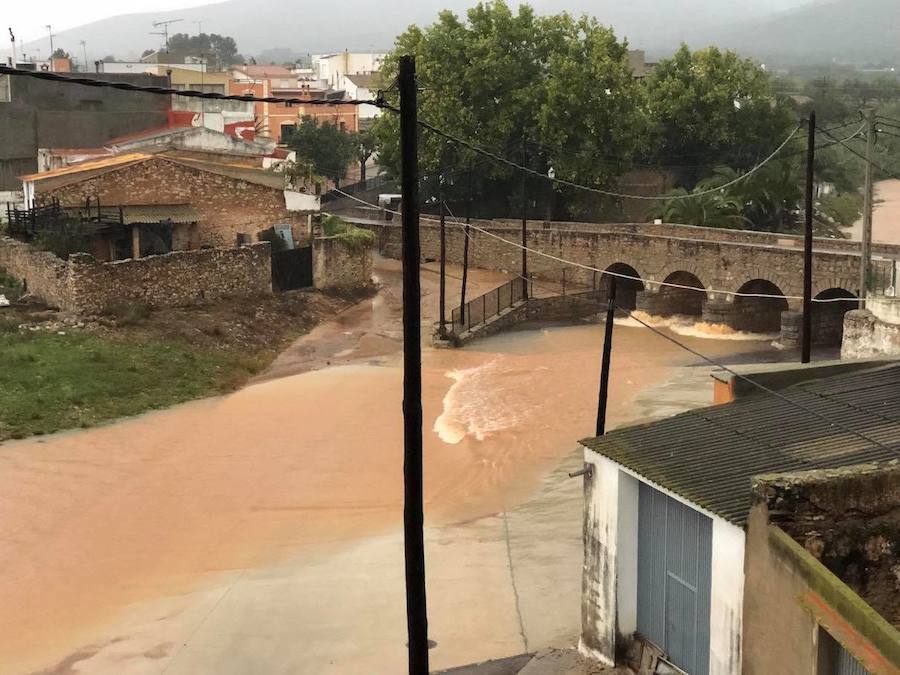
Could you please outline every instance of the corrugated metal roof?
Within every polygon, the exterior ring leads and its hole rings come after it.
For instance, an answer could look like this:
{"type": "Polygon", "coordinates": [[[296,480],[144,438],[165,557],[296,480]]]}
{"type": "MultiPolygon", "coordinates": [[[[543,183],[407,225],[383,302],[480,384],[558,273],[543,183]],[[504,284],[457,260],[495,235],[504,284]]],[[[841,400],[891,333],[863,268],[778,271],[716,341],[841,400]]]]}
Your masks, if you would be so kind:
{"type": "Polygon", "coordinates": [[[168,221],[172,223],[193,223],[199,221],[199,216],[196,210],[189,204],[167,204],[163,205],[135,205],[122,207],[124,224],[147,224],[168,221]]]}
{"type": "Polygon", "coordinates": [[[90,160],[45,172],[21,176],[22,181],[38,181],[95,170],[118,167],[126,164],[144,161],[153,155],[143,153],[128,153],[95,160],[90,160]]]}
{"type": "Polygon", "coordinates": [[[759,394],[728,404],[691,411],[662,421],[620,429],[601,437],[581,441],[585,446],[626,467],[641,476],[738,525],[745,524],[749,511],[751,480],[755,475],[840,467],[900,457],[900,364],[800,384],[780,391],[782,395],[886,446],[881,447],[770,394],[759,394]]]}

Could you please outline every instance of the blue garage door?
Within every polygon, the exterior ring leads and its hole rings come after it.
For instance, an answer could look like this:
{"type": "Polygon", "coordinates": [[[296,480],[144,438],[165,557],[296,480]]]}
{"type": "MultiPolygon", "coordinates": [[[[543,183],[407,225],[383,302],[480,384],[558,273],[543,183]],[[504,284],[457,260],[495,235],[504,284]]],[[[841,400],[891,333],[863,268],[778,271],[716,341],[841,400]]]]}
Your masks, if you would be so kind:
{"type": "Polygon", "coordinates": [[[706,516],[644,483],[640,483],[639,501],[638,576],[638,631],[666,652],[670,661],[691,675],[709,675],[709,657],[712,520],[706,516]]]}

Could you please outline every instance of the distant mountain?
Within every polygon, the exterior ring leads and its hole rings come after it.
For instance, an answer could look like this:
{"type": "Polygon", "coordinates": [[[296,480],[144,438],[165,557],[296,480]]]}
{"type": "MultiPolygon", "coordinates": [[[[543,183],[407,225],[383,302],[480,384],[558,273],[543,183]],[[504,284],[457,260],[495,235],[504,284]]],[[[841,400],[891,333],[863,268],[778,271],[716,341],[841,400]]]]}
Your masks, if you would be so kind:
{"type": "Polygon", "coordinates": [[[688,43],[695,47],[711,44],[723,45],[747,55],[787,63],[828,63],[833,61],[858,64],[873,64],[886,63],[900,67],[900,0],[822,0],[812,4],[752,21],[741,23],[734,22],[716,29],[695,30],[685,37],[688,43]]]}
{"type": "MultiPolygon", "coordinates": [[[[543,15],[566,10],[574,14],[589,13],[611,26],[635,48],[644,48],[652,57],[668,54],[683,40],[696,47],[715,43],[756,57],[798,61],[900,61],[900,0],[827,0],[810,4],[808,0],[587,0],[532,0],[531,4],[543,15]]],[[[304,0],[229,0],[216,4],[166,12],[116,16],[58,33],[54,43],[78,57],[82,52],[78,42],[85,40],[91,61],[110,53],[121,58],[135,58],[145,49],[158,47],[161,38],[151,35],[153,20],[183,19],[169,28],[170,32],[191,32],[200,20],[205,31],[234,36],[242,54],[249,56],[281,48],[302,54],[344,50],[364,51],[390,49],[396,36],[412,24],[432,24],[443,8],[462,14],[478,0],[386,0],[377,3],[370,0],[345,0],[336,4],[304,0]]]]}

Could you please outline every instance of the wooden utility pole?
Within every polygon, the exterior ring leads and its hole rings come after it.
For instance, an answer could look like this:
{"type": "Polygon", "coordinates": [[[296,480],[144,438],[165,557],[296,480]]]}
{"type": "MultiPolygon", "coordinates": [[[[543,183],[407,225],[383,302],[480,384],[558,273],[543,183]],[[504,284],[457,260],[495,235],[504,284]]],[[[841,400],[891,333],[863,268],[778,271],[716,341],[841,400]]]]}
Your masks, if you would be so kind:
{"type": "Polygon", "coordinates": [[[814,173],[816,130],[816,112],[812,111],[809,118],[806,179],[805,210],[803,301],[802,329],[801,334],[801,363],[809,363],[811,359],[812,329],[812,266],[813,244],[814,190],[814,173]]]}
{"type": "Polygon", "coordinates": [[[439,197],[440,205],[440,263],[439,286],[439,335],[441,340],[446,339],[446,226],[446,213],[443,190],[443,174],[440,179],[439,197]]]}
{"type": "Polygon", "coordinates": [[[605,434],[608,393],[614,323],[616,304],[616,285],[617,280],[615,276],[610,276],[608,295],[608,306],[606,318],[601,370],[601,374],[596,427],[596,435],[601,436],[605,434]]]}
{"type": "Polygon", "coordinates": [[[403,387],[404,447],[404,538],[409,675],[429,675],[424,546],[422,428],[421,317],[420,301],[421,297],[419,268],[420,258],[419,217],[417,88],[414,56],[401,56],[399,64],[398,84],[400,99],[400,138],[402,182],[403,340],[404,364],[403,387]]]}
{"type": "Polygon", "coordinates": [[[472,202],[472,167],[470,162],[468,173],[468,181],[467,192],[468,192],[464,243],[460,309],[460,320],[463,326],[466,321],[466,298],[469,255],[469,246],[472,202]]]}
{"type": "Polygon", "coordinates": [[[874,198],[873,173],[873,159],[876,128],[876,112],[874,108],[866,109],[867,136],[863,222],[859,290],[860,308],[864,310],[868,291],[871,261],[872,225],[873,220],[874,198]]]}
{"type": "MultiPolygon", "coordinates": [[[[523,171],[522,180],[522,229],[521,233],[522,259],[521,272],[523,288],[523,299],[528,297],[527,247],[527,218],[528,214],[527,205],[527,172],[523,171]]],[[[523,130],[522,143],[522,160],[523,166],[527,166],[527,150],[526,137],[523,130]]]]}

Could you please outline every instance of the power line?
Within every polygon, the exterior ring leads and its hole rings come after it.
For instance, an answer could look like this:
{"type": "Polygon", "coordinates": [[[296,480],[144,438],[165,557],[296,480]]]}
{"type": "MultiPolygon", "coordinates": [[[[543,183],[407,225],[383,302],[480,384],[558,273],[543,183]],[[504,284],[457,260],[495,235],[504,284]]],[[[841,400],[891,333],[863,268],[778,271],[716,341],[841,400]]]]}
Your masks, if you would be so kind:
{"type": "Polygon", "coordinates": [[[342,99],[314,99],[267,97],[258,97],[250,95],[230,95],[213,92],[203,92],[192,90],[182,90],[164,87],[159,87],[81,77],[74,77],[47,71],[29,71],[0,65],[0,75],[21,76],[50,81],[67,83],[99,88],[111,88],[125,91],[146,93],[160,95],[170,95],[191,98],[248,102],[293,104],[294,105],[370,105],[384,108],[384,103],[378,100],[342,99]]]}
{"type": "MultiPolygon", "coordinates": [[[[453,214],[448,207],[451,223],[463,229],[467,227],[519,249],[543,257],[568,265],[604,275],[661,287],[668,287],[697,292],[722,294],[732,297],[741,297],[765,299],[803,300],[802,296],[796,296],[756,293],[748,293],[690,286],[662,281],[648,280],[625,274],[597,268],[578,262],[565,259],[521,244],[503,237],[471,223],[465,223],[453,214]]],[[[334,191],[354,201],[379,210],[401,216],[401,212],[368,202],[335,188],[334,191]]],[[[812,298],[813,303],[827,304],[842,302],[859,303],[858,298],[812,298]]],[[[439,219],[422,215],[420,220],[427,222],[440,223],[439,219]]]]}
{"type": "Polygon", "coordinates": [[[552,177],[484,149],[471,142],[444,131],[424,120],[419,119],[419,125],[424,128],[450,141],[467,148],[476,153],[489,158],[498,163],[553,183],[595,194],[622,199],[632,199],[644,201],[664,201],[679,200],[695,198],[719,192],[747,179],[753,175],[775,158],[794,137],[802,126],[800,123],[781,144],[767,158],[739,177],[724,184],[708,190],[680,195],[658,196],[637,195],[620,193],[587,186],[560,178],[552,177]]]}
{"type": "Polygon", "coordinates": [[[631,311],[618,305],[617,308],[632,319],[662,338],[674,344],[680,348],[746,382],[764,392],[779,399],[824,421],[831,427],[836,427],[890,453],[900,453],[899,449],[891,448],[872,438],[837,421],[834,417],[829,417],[798,402],[773,389],[769,388],[688,346],[682,342],[658,329],[651,324],[639,318],[631,311]]]}
{"type": "Polygon", "coordinates": [[[825,134],[836,141],[852,153],[885,175],[895,179],[900,180],[900,176],[886,169],[873,161],[869,160],[866,156],[852,148],[845,142],[836,138],[832,134],[820,129],[825,134]]]}

